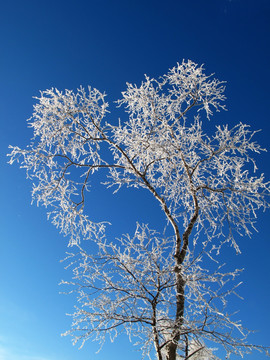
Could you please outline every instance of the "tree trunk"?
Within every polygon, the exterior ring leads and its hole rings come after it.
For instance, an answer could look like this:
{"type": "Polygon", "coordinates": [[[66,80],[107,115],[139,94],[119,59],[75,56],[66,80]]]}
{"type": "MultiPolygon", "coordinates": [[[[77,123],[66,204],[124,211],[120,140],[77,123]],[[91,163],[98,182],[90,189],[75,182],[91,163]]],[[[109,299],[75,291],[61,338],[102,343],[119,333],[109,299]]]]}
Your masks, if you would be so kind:
{"type": "Polygon", "coordinates": [[[184,292],[185,288],[185,282],[181,273],[181,268],[178,266],[175,271],[176,271],[176,286],[177,290],[176,301],[176,311],[175,324],[174,328],[172,332],[172,339],[168,344],[166,347],[166,360],[176,360],[177,349],[179,340],[180,340],[181,328],[183,324],[184,309],[185,303],[185,296],[184,292]]]}

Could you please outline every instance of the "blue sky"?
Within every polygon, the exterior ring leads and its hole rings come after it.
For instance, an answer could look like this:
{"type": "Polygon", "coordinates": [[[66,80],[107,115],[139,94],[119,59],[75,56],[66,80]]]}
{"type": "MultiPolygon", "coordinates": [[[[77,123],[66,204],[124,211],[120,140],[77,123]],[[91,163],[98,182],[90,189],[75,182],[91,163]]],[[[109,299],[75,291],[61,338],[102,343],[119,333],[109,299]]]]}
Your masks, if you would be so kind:
{"type": "MultiPolygon", "coordinates": [[[[101,352],[96,354],[97,344],[89,343],[81,350],[72,346],[69,338],[60,337],[61,333],[68,329],[71,321],[65,314],[73,311],[74,298],[58,294],[60,290],[58,283],[69,276],[59,261],[64,257],[67,243],[46,219],[45,211],[31,204],[31,183],[25,179],[25,173],[17,167],[7,165],[8,144],[25,147],[32,134],[25,121],[32,114],[33,98],[42,90],[52,87],[74,89],[88,84],[108,93],[108,100],[116,100],[124,89],[126,81],[140,83],[144,74],[154,77],[164,74],[168,68],[187,58],[205,66],[207,74],[215,72],[217,78],[227,81],[227,112],[218,114],[212,121],[228,123],[232,126],[240,121],[250,124],[254,129],[262,129],[257,138],[262,145],[269,148],[270,116],[269,104],[270,63],[269,36],[270,0],[154,0],[123,1],[119,0],[81,0],[13,1],[1,1],[0,10],[0,163],[1,170],[0,285],[0,360],[89,360],[138,359],[139,355],[129,344],[127,338],[121,338],[113,344],[107,344],[101,352]]],[[[258,223],[259,232],[250,239],[241,239],[239,243],[243,254],[234,257],[229,249],[227,256],[230,264],[247,269],[242,277],[243,283],[240,292],[245,301],[235,301],[244,325],[258,331],[250,340],[269,346],[270,254],[269,230],[270,212],[260,215],[258,223]]],[[[133,193],[129,195],[124,191],[113,198],[107,190],[94,195],[100,205],[95,208],[97,216],[113,221],[117,229],[122,233],[122,228],[134,230],[134,222],[138,220],[139,196],[133,193]]],[[[270,178],[269,153],[265,153],[258,160],[259,168],[270,178]]],[[[147,218],[150,210],[156,215],[157,209],[146,206],[140,218],[147,218]]],[[[246,359],[265,359],[264,355],[254,354],[246,359]]]]}

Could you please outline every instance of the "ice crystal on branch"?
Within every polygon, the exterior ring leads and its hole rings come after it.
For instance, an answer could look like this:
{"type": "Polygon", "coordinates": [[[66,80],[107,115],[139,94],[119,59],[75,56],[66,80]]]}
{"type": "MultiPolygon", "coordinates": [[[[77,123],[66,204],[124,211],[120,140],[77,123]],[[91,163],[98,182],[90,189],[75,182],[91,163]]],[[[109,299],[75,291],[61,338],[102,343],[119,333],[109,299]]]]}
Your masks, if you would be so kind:
{"type": "Polygon", "coordinates": [[[56,89],[42,91],[28,125],[34,129],[33,141],[26,150],[11,146],[10,163],[18,160],[33,183],[33,200],[48,208],[49,216],[62,233],[70,238],[70,245],[78,245],[79,253],[73,256],[73,281],[69,283],[79,295],[72,329],[68,333],[74,336],[74,341],[85,341],[92,337],[103,342],[108,334],[112,339],[124,329],[131,339],[137,338],[144,355],[152,356],[154,347],[157,360],[195,359],[200,358],[217,359],[207,344],[216,343],[224,348],[228,357],[232,354],[242,355],[255,349],[267,351],[262,347],[249,344],[246,339],[248,333],[226,310],[227,300],[236,290],[238,283],[233,283],[240,270],[228,271],[218,264],[215,270],[208,271],[206,257],[215,261],[215,250],[220,251],[224,242],[229,242],[239,251],[235,235],[250,235],[254,228],[258,211],[268,209],[270,184],[257,171],[254,155],[264,151],[255,141],[255,132],[242,122],[230,128],[226,125],[217,125],[214,132],[206,132],[205,128],[214,112],[225,109],[224,83],[204,73],[204,69],[191,61],[183,61],[158,80],[146,76],[140,86],[129,84],[116,105],[124,110],[126,119],[118,124],[104,120],[109,111],[105,95],[92,88],[61,92],[56,89]],[[96,223],[85,213],[86,192],[89,191],[91,178],[96,171],[105,171],[102,183],[118,191],[124,186],[147,190],[159,204],[164,215],[164,231],[162,236],[145,225],[138,225],[134,236],[126,235],[115,241],[106,241],[105,223],[96,223]],[[79,245],[82,239],[94,239],[99,253],[90,254],[79,245]]]}

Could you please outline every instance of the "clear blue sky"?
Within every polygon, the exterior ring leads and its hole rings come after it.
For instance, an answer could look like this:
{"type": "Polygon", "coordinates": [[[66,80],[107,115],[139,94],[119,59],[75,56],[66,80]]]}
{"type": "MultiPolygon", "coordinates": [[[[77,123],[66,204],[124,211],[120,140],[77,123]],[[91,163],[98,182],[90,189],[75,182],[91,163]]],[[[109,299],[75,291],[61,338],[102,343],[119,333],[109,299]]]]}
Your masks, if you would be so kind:
{"type": "MultiPolygon", "coordinates": [[[[89,342],[81,351],[72,346],[69,338],[61,338],[60,333],[68,329],[71,319],[64,314],[72,311],[75,299],[59,294],[59,281],[70,277],[59,260],[63,258],[66,250],[66,242],[46,219],[45,211],[30,205],[31,183],[25,179],[25,173],[17,167],[5,164],[9,144],[25,147],[32,133],[26,126],[25,120],[31,116],[33,101],[32,96],[37,96],[39,91],[51,87],[74,89],[81,85],[85,86],[89,84],[109,94],[109,100],[117,99],[125,88],[125,81],[140,83],[145,73],[154,77],[164,74],[168,68],[185,59],[190,59],[200,64],[204,63],[207,73],[215,73],[217,78],[227,81],[227,106],[229,111],[218,115],[213,121],[234,124],[240,121],[250,124],[255,129],[262,129],[257,138],[262,145],[269,148],[270,116],[269,104],[270,62],[269,42],[270,30],[270,0],[139,0],[135,1],[111,0],[66,0],[26,1],[12,0],[0,2],[0,163],[1,168],[0,285],[0,360],[89,360],[140,359],[140,354],[136,353],[125,338],[105,346],[101,353],[96,354],[97,345],[89,342]]],[[[270,251],[269,230],[270,212],[261,215],[258,224],[259,233],[251,239],[240,239],[242,255],[235,257],[228,251],[228,262],[236,266],[246,268],[240,293],[246,299],[241,302],[237,299],[234,305],[240,309],[239,316],[245,325],[259,331],[253,337],[254,342],[270,345],[269,325],[270,321],[269,305],[270,299],[270,251]]],[[[131,200],[127,200],[127,193],[123,192],[113,199],[106,190],[95,196],[98,201],[97,216],[113,221],[120,232],[134,229],[134,221],[148,217],[149,206],[138,216],[138,202],[141,198],[131,193],[131,200]]],[[[258,161],[260,169],[270,178],[269,156],[266,152],[258,161]]],[[[263,355],[256,354],[246,358],[250,360],[265,359],[263,355]]],[[[151,213],[156,214],[157,208],[152,208],[151,213]]]]}

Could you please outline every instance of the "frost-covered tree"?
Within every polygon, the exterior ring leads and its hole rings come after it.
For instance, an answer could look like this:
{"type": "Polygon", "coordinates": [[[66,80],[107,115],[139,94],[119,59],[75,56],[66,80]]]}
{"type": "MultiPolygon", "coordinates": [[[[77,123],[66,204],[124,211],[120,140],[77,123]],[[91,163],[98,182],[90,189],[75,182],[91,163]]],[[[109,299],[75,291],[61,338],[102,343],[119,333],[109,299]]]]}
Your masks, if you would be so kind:
{"type": "Polygon", "coordinates": [[[126,110],[127,121],[107,122],[104,117],[109,111],[104,95],[95,89],[61,92],[55,89],[42,91],[29,122],[34,131],[33,141],[25,150],[11,146],[10,163],[18,160],[33,183],[33,200],[49,209],[50,219],[79,251],[70,255],[74,278],[68,283],[78,295],[72,328],[68,333],[81,343],[91,338],[103,342],[109,334],[112,339],[123,330],[139,343],[144,355],[152,357],[154,350],[158,360],[193,359],[217,359],[208,347],[212,344],[222,345],[228,357],[232,354],[242,355],[255,349],[267,351],[262,347],[249,344],[246,339],[248,334],[226,309],[228,295],[235,294],[238,283],[233,282],[240,270],[231,271],[216,262],[215,254],[220,252],[224,243],[229,241],[238,252],[237,235],[250,235],[255,226],[256,213],[269,207],[268,200],[270,185],[262,175],[255,176],[257,168],[252,154],[264,151],[253,139],[255,134],[247,125],[240,123],[233,127],[219,125],[207,134],[204,119],[209,120],[214,112],[224,109],[224,83],[204,74],[204,69],[191,61],[180,63],[157,81],[146,76],[140,87],[129,84],[117,104],[126,110]],[[84,211],[90,177],[97,171],[105,171],[103,184],[118,191],[124,186],[150,191],[164,215],[164,231],[160,234],[148,225],[138,224],[134,235],[123,235],[116,239],[106,239],[105,223],[94,223],[84,211]],[[81,247],[81,239],[91,239],[96,243],[97,251],[91,254],[81,247]]]}

